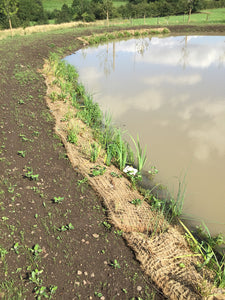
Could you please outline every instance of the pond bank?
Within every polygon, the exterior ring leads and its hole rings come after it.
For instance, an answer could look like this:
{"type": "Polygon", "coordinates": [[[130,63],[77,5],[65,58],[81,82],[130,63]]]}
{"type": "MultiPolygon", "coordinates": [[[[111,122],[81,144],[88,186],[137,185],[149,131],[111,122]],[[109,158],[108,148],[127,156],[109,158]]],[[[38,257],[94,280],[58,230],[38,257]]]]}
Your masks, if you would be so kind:
{"type": "MultiPolygon", "coordinates": [[[[66,139],[66,135],[68,124],[61,124],[60,121],[64,115],[60,115],[60,118],[56,117],[58,132],[63,140],[73,164],[88,178],[93,186],[103,198],[106,206],[109,210],[109,216],[112,223],[118,228],[124,232],[123,236],[128,242],[131,247],[136,253],[138,259],[141,263],[144,270],[157,284],[170,299],[178,299],[188,295],[193,299],[202,299],[202,295],[208,296],[216,291],[212,287],[211,276],[206,269],[202,269],[200,273],[197,272],[198,265],[202,263],[199,259],[199,255],[194,254],[189,248],[178,229],[171,226],[160,215],[160,220],[157,225],[156,232],[154,229],[157,217],[153,217],[151,208],[147,205],[143,204],[143,206],[137,207],[131,204],[132,200],[138,198],[143,199],[141,195],[131,194],[132,189],[127,182],[122,189],[121,183],[123,179],[113,180],[109,174],[115,173],[115,170],[110,170],[97,179],[94,177],[89,177],[90,171],[95,166],[89,162],[90,159],[82,154],[82,160],[77,153],[76,146],[71,146],[66,139]],[[116,195],[117,188],[121,194],[124,189],[124,196],[116,195]],[[174,281],[170,281],[170,274],[178,280],[174,281]],[[148,237],[151,232],[155,232],[155,235],[148,237]],[[144,215],[147,213],[146,218],[140,218],[144,215]],[[198,294],[201,289],[201,296],[198,294]],[[181,266],[185,266],[183,270],[181,266]],[[190,278],[194,278],[193,282],[190,278]],[[73,155],[73,148],[75,152],[73,155]]],[[[56,105],[58,115],[62,102],[58,103],[54,102],[53,104],[49,103],[52,111],[55,111],[54,105],[56,105]]],[[[80,144],[79,139],[84,136],[78,133],[78,149],[80,144]]],[[[104,160],[99,160],[99,166],[104,166],[104,160]]],[[[71,106],[66,108],[65,112],[73,109],[71,106]]]]}

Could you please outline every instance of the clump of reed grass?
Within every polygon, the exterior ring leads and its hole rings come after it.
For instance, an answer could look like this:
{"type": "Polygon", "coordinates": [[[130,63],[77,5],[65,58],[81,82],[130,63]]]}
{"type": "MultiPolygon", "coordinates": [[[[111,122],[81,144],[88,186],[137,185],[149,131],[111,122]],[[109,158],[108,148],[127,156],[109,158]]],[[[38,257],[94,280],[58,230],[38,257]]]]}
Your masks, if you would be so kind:
{"type": "Polygon", "coordinates": [[[91,156],[90,161],[92,162],[96,162],[100,154],[101,150],[101,145],[99,145],[96,143],[92,143],[90,146],[90,150],[91,156]]]}
{"type": "Polygon", "coordinates": [[[118,166],[120,170],[123,170],[126,164],[127,160],[127,147],[125,143],[122,138],[122,131],[119,129],[117,129],[115,133],[114,144],[115,142],[115,148],[114,146],[115,152],[115,159],[118,166]]]}
{"type": "Polygon", "coordinates": [[[193,233],[189,230],[181,220],[178,220],[184,229],[186,233],[186,238],[191,246],[193,251],[200,254],[204,258],[204,262],[197,267],[202,268],[206,266],[214,271],[215,275],[214,279],[215,285],[221,288],[225,288],[225,256],[224,249],[220,246],[225,245],[225,241],[222,235],[217,235],[214,237],[212,237],[208,228],[204,222],[202,221],[203,226],[197,227],[197,232],[193,233]]]}
{"type": "Polygon", "coordinates": [[[101,130],[101,134],[99,135],[99,139],[102,144],[103,145],[106,150],[108,145],[112,142],[112,138],[114,135],[115,128],[113,127],[112,122],[112,115],[109,113],[107,113],[104,115],[103,122],[101,130]]]}
{"type": "Polygon", "coordinates": [[[67,139],[70,143],[75,144],[77,144],[78,140],[77,134],[75,130],[76,129],[68,129],[67,134],[67,139]]]}
{"type": "Polygon", "coordinates": [[[142,150],[139,139],[139,137],[137,134],[137,143],[132,136],[130,136],[135,146],[136,151],[137,165],[138,171],[140,172],[143,168],[145,164],[147,159],[146,152],[146,147],[142,150]]]}
{"type": "Polygon", "coordinates": [[[84,105],[80,106],[80,110],[78,111],[77,116],[81,118],[87,125],[94,129],[98,129],[101,127],[102,123],[102,113],[100,109],[98,104],[93,102],[90,96],[83,95],[83,104],[84,105]]]}

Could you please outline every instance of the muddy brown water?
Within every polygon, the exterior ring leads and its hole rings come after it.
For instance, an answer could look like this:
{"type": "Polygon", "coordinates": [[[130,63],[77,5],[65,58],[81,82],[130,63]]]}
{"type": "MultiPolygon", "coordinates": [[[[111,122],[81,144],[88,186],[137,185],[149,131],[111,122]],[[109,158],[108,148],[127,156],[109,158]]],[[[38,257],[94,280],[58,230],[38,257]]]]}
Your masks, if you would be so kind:
{"type": "Polygon", "coordinates": [[[148,159],[145,167],[148,171],[152,165],[160,171],[156,176],[155,181],[167,186],[171,193],[176,195],[179,182],[185,182],[186,187],[183,216],[190,224],[199,225],[203,220],[212,233],[225,233],[225,70],[225,36],[170,36],[162,37],[142,38],[111,42],[106,44],[82,49],[65,58],[67,62],[75,66],[79,73],[81,82],[85,85],[86,90],[92,95],[94,101],[98,102],[102,110],[111,113],[115,124],[126,130],[135,138],[138,133],[142,145],[147,147],[147,155],[148,159]]]}

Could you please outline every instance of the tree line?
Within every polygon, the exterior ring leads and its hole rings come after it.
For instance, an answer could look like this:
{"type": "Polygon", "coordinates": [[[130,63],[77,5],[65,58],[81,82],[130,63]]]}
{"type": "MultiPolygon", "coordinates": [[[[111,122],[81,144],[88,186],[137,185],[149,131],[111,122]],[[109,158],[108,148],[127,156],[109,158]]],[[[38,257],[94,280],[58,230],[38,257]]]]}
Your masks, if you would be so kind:
{"type": "Polygon", "coordinates": [[[45,11],[41,0],[0,0],[0,29],[16,27],[26,27],[35,24],[48,24],[50,20],[54,20],[55,23],[60,23],[74,21],[83,21],[87,22],[104,19],[117,18],[132,18],[155,17],[159,17],[172,15],[189,14],[204,9],[225,7],[225,0],[129,0],[123,3],[126,3],[118,7],[115,7],[112,0],[73,0],[71,7],[65,4],[59,10],[49,11],[45,11]]]}

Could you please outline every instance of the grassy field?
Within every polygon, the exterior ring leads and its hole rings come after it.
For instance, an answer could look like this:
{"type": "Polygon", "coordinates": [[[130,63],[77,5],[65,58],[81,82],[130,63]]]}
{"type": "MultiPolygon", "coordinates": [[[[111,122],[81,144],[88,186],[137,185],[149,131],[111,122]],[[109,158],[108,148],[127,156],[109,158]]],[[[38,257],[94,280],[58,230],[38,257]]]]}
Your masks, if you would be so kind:
{"type": "MultiPolygon", "coordinates": [[[[189,25],[193,25],[201,27],[205,25],[225,25],[225,8],[218,9],[213,9],[209,10],[196,14],[192,14],[188,25],[188,15],[178,16],[172,16],[155,18],[123,19],[113,19],[109,20],[109,26],[118,26],[123,27],[147,25],[152,26],[163,26],[178,25],[182,26],[189,25]]],[[[55,24],[33,26],[25,28],[19,28],[13,29],[13,35],[25,35],[30,34],[36,32],[43,32],[55,30],[59,30],[77,27],[80,26],[100,28],[107,25],[106,20],[101,20],[92,23],[74,22],[67,23],[54,25],[55,24]]],[[[0,32],[0,40],[12,35],[10,30],[4,30],[0,32]]],[[[44,4],[48,1],[44,0],[44,4]]],[[[50,2],[55,3],[53,0],[50,2]]],[[[52,8],[49,3],[47,4],[52,8]]],[[[114,2],[117,3],[123,3],[121,2],[114,2]]],[[[73,0],[67,0],[68,2],[73,0]]],[[[62,4],[62,1],[59,2],[62,4]]]]}
{"type": "Polygon", "coordinates": [[[45,10],[52,11],[55,9],[61,9],[61,8],[63,4],[67,4],[68,6],[72,6],[71,5],[73,1],[74,0],[56,0],[58,1],[54,0],[42,0],[43,6],[45,10]]]}
{"type": "MultiPolygon", "coordinates": [[[[48,11],[53,11],[55,9],[61,9],[61,8],[63,4],[68,4],[66,5],[71,6],[73,2],[73,0],[44,0],[42,1],[44,9],[48,11]]],[[[127,4],[125,3],[128,1],[113,1],[114,6],[117,7],[121,5],[127,4]]]]}
{"type": "MultiPolygon", "coordinates": [[[[193,14],[192,15],[190,20],[190,24],[195,24],[193,25],[200,24],[202,25],[207,24],[225,24],[225,8],[220,8],[218,9],[214,9],[202,10],[201,13],[193,14]]],[[[131,25],[144,25],[142,24],[151,25],[178,25],[187,24],[188,20],[188,15],[181,15],[179,16],[171,16],[155,18],[150,18],[142,19],[144,18],[136,19],[131,19],[131,25]]],[[[69,7],[72,4],[73,0],[57,0],[59,1],[51,0],[43,0],[43,5],[45,10],[52,11],[55,9],[61,9],[62,5],[66,3],[69,7]]],[[[115,7],[126,4],[126,1],[112,1],[115,7]]]]}
{"type": "MultiPolygon", "coordinates": [[[[196,25],[200,25],[221,24],[225,24],[225,8],[219,8],[221,9],[216,9],[204,10],[200,13],[194,14],[191,15],[190,23],[188,24],[196,25]]],[[[187,24],[188,22],[188,15],[182,15],[178,16],[171,16],[156,18],[147,18],[144,20],[143,18],[139,19],[134,19],[131,21],[133,26],[134,25],[144,25],[142,24],[151,25],[178,25],[187,24]]]]}

